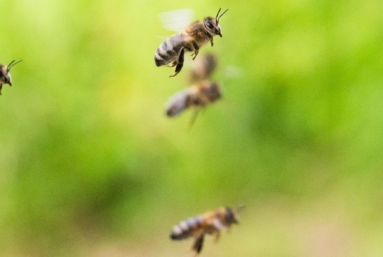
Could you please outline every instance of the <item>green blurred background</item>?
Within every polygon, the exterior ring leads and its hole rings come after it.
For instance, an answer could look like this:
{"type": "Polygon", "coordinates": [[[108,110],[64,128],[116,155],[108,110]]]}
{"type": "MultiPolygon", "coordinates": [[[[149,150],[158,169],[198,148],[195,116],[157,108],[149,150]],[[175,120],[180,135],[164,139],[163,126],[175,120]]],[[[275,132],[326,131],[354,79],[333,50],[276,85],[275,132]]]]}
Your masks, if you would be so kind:
{"type": "Polygon", "coordinates": [[[69,1],[46,0],[4,1],[0,3],[1,16],[0,63],[7,64],[14,59],[25,60],[12,69],[13,86],[4,85],[0,99],[0,255],[8,256],[190,256],[191,240],[173,243],[169,238],[171,227],[183,219],[222,206],[247,205],[241,215],[241,224],[222,236],[217,245],[208,237],[201,256],[330,256],[381,256],[383,251],[383,61],[383,2],[375,0],[357,1],[244,0],[232,1],[125,1],[121,0],[69,1]],[[224,98],[201,113],[192,128],[187,128],[193,112],[188,111],[173,120],[164,116],[164,105],[169,96],[186,87],[191,58],[188,53],[184,69],[177,77],[169,79],[173,69],[155,67],[153,56],[163,37],[173,34],[163,28],[158,13],[176,9],[193,8],[196,19],[215,15],[219,7],[230,9],[221,19],[223,38],[216,37],[214,47],[206,46],[199,53],[214,52],[219,58],[219,66],[213,77],[224,86],[224,98]]]}

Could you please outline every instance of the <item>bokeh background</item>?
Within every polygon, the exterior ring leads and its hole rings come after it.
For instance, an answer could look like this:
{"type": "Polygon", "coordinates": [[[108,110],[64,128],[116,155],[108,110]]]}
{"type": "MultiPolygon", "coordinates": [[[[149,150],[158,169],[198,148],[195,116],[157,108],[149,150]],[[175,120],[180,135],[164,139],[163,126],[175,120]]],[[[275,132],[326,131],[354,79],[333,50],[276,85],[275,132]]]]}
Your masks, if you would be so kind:
{"type": "Polygon", "coordinates": [[[7,64],[14,59],[25,60],[12,69],[14,86],[4,85],[0,102],[0,256],[191,256],[191,240],[173,243],[169,238],[171,227],[181,220],[217,207],[247,205],[241,216],[241,224],[222,236],[217,245],[211,237],[207,239],[201,256],[310,256],[314,257],[381,256],[383,249],[383,47],[383,2],[374,0],[358,1],[335,0],[309,1],[292,0],[274,1],[258,0],[216,1],[142,1],[104,0],[85,1],[30,0],[26,1],[0,1],[1,18],[0,63],[7,64]],[[219,65],[214,76],[224,87],[224,98],[201,113],[192,127],[187,126],[193,113],[189,110],[173,120],[164,115],[164,103],[172,94],[187,87],[187,76],[191,61],[188,54],[184,69],[176,78],[168,79],[174,69],[155,67],[153,56],[163,37],[173,34],[162,27],[158,13],[176,9],[192,8],[196,19],[215,15],[219,8],[230,9],[221,19],[223,38],[216,37],[214,47],[205,46],[199,54],[210,52],[218,55],[219,65]]]}

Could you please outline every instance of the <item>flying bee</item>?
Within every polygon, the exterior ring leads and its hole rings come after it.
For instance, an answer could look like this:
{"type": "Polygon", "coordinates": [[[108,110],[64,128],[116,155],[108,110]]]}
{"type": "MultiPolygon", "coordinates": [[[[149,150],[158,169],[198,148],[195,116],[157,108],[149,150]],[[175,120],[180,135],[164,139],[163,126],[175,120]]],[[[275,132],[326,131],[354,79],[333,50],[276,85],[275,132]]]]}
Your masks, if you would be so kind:
{"type": "Polygon", "coordinates": [[[181,222],[173,227],[170,237],[173,240],[182,240],[193,236],[195,240],[191,250],[195,251],[197,255],[201,252],[205,235],[215,235],[216,240],[218,240],[220,235],[220,231],[224,229],[229,229],[232,224],[238,224],[237,210],[229,207],[224,207],[217,210],[207,212],[199,216],[193,217],[181,222]]]}
{"type": "Polygon", "coordinates": [[[220,85],[218,83],[209,81],[210,80],[204,80],[189,88],[185,90],[179,92],[174,95],[169,99],[166,111],[167,116],[172,117],[177,115],[181,113],[182,111],[191,107],[204,107],[212,103],[221,98],[222,94],[220,85]]]}
{"type": "Polygon", "coordinates": [[[1,64],[0,65],[0,94],[1,96],[1,92],[3,84],[7,84],[11,86],[12,86],[12,83],[10,71],[13,66],[22,61],[22,60],[17,61],[13,60],[8,66],[1,64]]]}
{"type": "Polygon", "coordinates": [[[216,67],[217,63],[216,57],[211,54],[206,54],[194,62],[192,66],[189,79],[191,83],[195,85],[187,89],[181,91],[172,96],[169,100],[167,105],[166,112],[167,116],[172,117],[177,115],[181,113],[182,111],[191,107],[204,107],[214,102],[222,97],[222,92],[221,88],[219,84],[215,82],[211,82],[209,79],[216,67]]]}
{"type": "Polygon", "coordinates": [[[170,65],[170,67],[176,66],[175,70],[175,74],[169,77],[175,77],[182,69],[184,61],[184,52],[193,52],[192,56],[193,60],[197,57],[199,50],[202,46],[210,41],[212,47],[213,45],[213,36],[218,35],[222,38],[222,32],[219,24],[219,20],[228,10],[224,11],[219,17],[220,8],[215,18],[209,16],[200,21],[196,21],[187,26],[183,31],[170,37],[157,48],[154,58],[156,66],[170,65]]]}
{"type": "Polygon", "coordinates": [[[195,83],[197,81],[204,80],[210,78],[210,77],[216,68],[217,66],[217,59],[215,55],[211,54],[206,54],[194,61],[189,75],[189,80],[191,83],[195,83]]]}

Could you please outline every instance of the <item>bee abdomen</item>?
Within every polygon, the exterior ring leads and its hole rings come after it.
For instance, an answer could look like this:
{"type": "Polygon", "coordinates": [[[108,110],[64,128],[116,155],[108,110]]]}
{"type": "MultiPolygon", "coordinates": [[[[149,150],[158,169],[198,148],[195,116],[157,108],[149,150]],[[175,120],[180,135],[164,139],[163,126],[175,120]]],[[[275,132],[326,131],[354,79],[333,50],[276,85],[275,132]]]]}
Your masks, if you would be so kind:
{"type": "Polygon", "coordinates": [[[167,40],[160,45],[156,51],[154,59],[157,67],[160,66],[168,64],[174,60],[177,60],[178,58],[179,53],[182,47],[182,44],[179,44],[180,40],[178,35],[177,35],[167,39],[167,40]]]}
{"type": "Polygon", "coordinates": [[[156,51],[154,60],[157,67],[160,66],[167,64],[168,55],[167,46],[167,40],[160,45],[156,51]]]}
{"type": "Polygon", "coordinates": [[[170,117],[171,117],[175,116],[179,114],[185,109],[189,106],[187,106],[189,95],[187,91],[182,91],[177,93],[169,99],[167,108],[166,109],[166,115],[170,117]]]}
{"type": "Polygon", "coordinates": [[[203,222],[203,218],[199,216],[197,217],[193,217],[181,222],[177,225],[174,226],[171,235],[170,234],[171,239],[176,240],[181,240],[189,237],[193,235],[194,230],[203,222]]]}

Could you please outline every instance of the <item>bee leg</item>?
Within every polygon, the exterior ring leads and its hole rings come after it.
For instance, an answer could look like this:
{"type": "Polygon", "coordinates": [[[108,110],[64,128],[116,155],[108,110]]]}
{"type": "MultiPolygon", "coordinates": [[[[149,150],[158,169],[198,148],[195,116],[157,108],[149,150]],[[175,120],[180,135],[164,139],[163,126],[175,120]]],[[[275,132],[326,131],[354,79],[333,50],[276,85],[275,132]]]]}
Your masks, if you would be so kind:
{"type": "Polygon", "coordinates": [[[176,67],[175,72],[175,74],[168,77],[173,77],[177,75],[181,70],[183,66],[184,60],[184,48],[183,47],[181,51],[180,52],[180,53],[176,67]]]}
{"type": "Polygon", "coordinates": [[[211,46],[215,45],[213,43],[213,37],[209,34],[207,32],[207,37],[208,37],[211,43],[211,46]]]}
{"type": "Polygon", "coordinates": [[[195,241],[192,248],[196,253],[197,254],[199,254],[201,252],[203,244],[204,238],[204,234],[201,235],[195,239],[195,241]]]}
{"type": "Polygon", "coordinates": [[[194,51],[193,55],[191,56],[193,56],[193,60],[196,58],[199,52],[199,48],[195,41],[192,42],[192,43],[195,50],[194,51]]]}
{"type": "Polygon", "coordinates": [[[1,96],[1,92],[3,84],[0,84],[0,94],[1,96]]]}
{"type": "Polygon", "coordinates": [[[189,128],[187,129],[191,129],[191,128],[195,122],[196,119],[198,115],[199,111],[198,109],[195,109],[189,123],[189,128]]]}
{"type": "Polygon", "coordinates": [[[168,67],[174,67],[177,63],[177,61],[173,61],[171,65],[168,65],[168,67]]]}
{"type": "Polygon", "coordinates": [[[220,232],[217,232],[215,235],[215,242],[218,242],[220,237],[220,232]]]}

